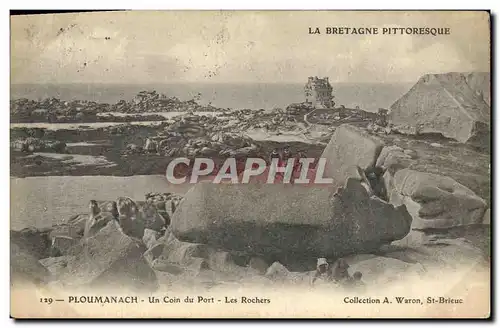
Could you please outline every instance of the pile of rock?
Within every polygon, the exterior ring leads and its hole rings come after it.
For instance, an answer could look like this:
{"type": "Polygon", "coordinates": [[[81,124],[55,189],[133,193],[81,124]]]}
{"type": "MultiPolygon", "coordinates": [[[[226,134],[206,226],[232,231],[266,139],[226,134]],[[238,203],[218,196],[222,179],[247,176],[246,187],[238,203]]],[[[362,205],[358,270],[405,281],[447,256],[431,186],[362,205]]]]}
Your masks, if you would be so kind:
{"type": "Polygon", "coordinates": [[[82,100],[64,101],[53,97],[44,99],[40,101],[29,100],[24,98],[12,100],[10,104],[11,110],[11,122],[46,122],[59,123],[80,120],[96,120],[96,113],[106,112],[111,110],[111,106],[108,104],[82,100]]]}
{"type": "Polygon", "coordinates": [[[172,218],[172,233],[183,242],[206,244],[212,247],[245,252],[253,256],[261,255],[266,262],[276,258],[287,267],[294,267],[320,255],[333,259],[345,256],[352,267],[361,270],[366,279],[374,282],[394,280],[398,276],[419,275],[438,266],[449,268],[455,265],[488,265],[483,248],[471,241],[463,242],[464,232],[456,227],[479,225],[484,229],[485,203],[469,190],[447,177],[431,176],[423,172],[411,172],[405,168],[419,155],[414,151],[386,145],[382,140],[356,127],[342,124],[336,131],[322,156],[327,162],[324,176],[334,178],[331,188],[309,188],[302,190],[298,185],[292,188],[276,185],[262,187],[251,185],[226,185],[198,184],[185,195],[184,203],[172,218]],[[395,250],[391,244],[407,246],[395,250]],[[414,240],[417,233],[426,237],[414,240]],[[386,269],[373,271],[380,266],[386,269]]]}
{"type": "Polygon", "coordinates": [[[286,112],[293,115],[303,115],[314,109],[311,103],[307,103],[303,102],[304,103],[293,103],[286,107],[286,112]]]}
{"type": "MultiPolygon", "coordinates": [[[[317,258],[321,257],[340,271],[345,279],[375,286],[406,278],[427,276],[433,268],[442,274],[443,270],[465,270],[477,265],[488,267],[486,248],[480,244],[489,237],[489,212],[484,201],[467,188],[450,178],[408,169],[419,153],[386,144],[378,137],[354,126],[341,125],[335,132],[321,157],[327,161],[323,177],[333,178],[333,183],[325,186],[275,185],[238,185],[198,183],[182,197],[169,193],[148,193],[142,202],[123,197],[113,202],[97,202],[91,204],[90,213],[73,217],[64,225],[45,230],[27,230],[10,234],[12,243],[17,244],[10,264],[16,275],[40,283],[52,277],[62,286],[126,286],[142,290],[154,290],[165,284],[171,284],[173,277],[192,277],[207,272],[230,274],[235,280],[258,276],[261,283],[309,283],[317,258]]],[[[237,138],[234,145],[242,146],[237,138]]]]}
{"type": "Polygon", "coordinates": [[[172,215],[182,198],[181,196],[173,194],[155,194],[151,193],[146,195],[146,201],[136,202],[126,197],[121,197],[115,201],[91,201],[89,213],[72,216],[63,224],[44,229],[26,229],[19,231],[11,231],[11,265],[13,284],[27,280],[40,284],[53,283],[60,286],[82,287],[97,286],[117,286],[123,283],[123,287],[130,287],[142,290],[155,290],[158,286],[156,275],[143,255],[157,240],[164,236],[172,215]]]}
{"type": "Polygon", "coordinates": [[[249,138],[238,132],[238,130],[220,128],[220,124],[223,124],[224,120],[213,116],[199,115],[184,115],[174,118],[172,123],[160,129],[156,136],[153,136],[146,139],[142,147],[132,144],[127,145],[123,152],[124,154],[131,153],[157,154],[171,157],[176,156],[194,157],[198,156],[217,157],[227,157],[250,156],[258,153],[259,147],[249,138]]]}
{"type": "MultiPolygon", "coordinates": [[[[146,194],[145,198],[147,203],[152,203],[161,215],[165,217],[168,221],[170,218],[173,214],[179,205],[183,198],[182,196],[176,194],[170,193],[156,193],[152,192],[147,194],[146,194]]],[[[169,222],[166,223],[169,225],[169,222]]]]}
{"type": "Polygon", "coordinates": [[[384,134],[391,134],[393,131],[392,127],[389,125],[383,126],[372,122],[367,125],[367,130],[371,131],[375,133],[384,134]]]}
{"type": "Polygon", "coordinates": [[[141,91],[129,102],[122,100],[112,106],[112,110],[127,113],[131,113],[138,112],[136,113],[151,112],[168,112],[183,111],[181,112],[204,111],[211,112],[216,111],[220,111],[221,109],[208,105],[205,106],[200,104],[194,99],[186,101],[182,101],[175,97],[168,97],[164,94],[160,94],[153,90],[154,91],[141,91]]]}
{"type": "Polygon", "coordinates": [[[30,153],[37,152],[51,152],[62,153],[66,152],[66,144],[60,141],[46,140],[38,138],[28,137],[30,138],[24,138],[18,139],[11,141],[10,146],[12,150],[30,153]]]}
{"type": "MultiPolygon", "coordinates": [[[[92,122],[101,120],[97,114],[113,112],[126,113],[167,112],[195,112],[199,111],[214,112],[223,110],[210,105],[201,105],[194,99],[186,101],[182,101],[175,97],[168,97],[153,90],[154,91],[141,91],[130,101],[121,100],[115,104],[101,103],[83,100],[66,101],[52,97],[37,101],[31,100],[24,98],[11,100],[10,105],[11,122],[47,122],[58,123],[79,121],[92,122]]],[[[126,118],[122,117],[115,117],[118,121],[134,119],[130,117],[126,118]]],[[[138,120],[145,120],[139,116],[134,118],[138,120]]],[[[156,120],[161,120],[163,117],[156,117],[156,120]]],[[[105,116],[102,120],[109,121],[105,116]]]]}

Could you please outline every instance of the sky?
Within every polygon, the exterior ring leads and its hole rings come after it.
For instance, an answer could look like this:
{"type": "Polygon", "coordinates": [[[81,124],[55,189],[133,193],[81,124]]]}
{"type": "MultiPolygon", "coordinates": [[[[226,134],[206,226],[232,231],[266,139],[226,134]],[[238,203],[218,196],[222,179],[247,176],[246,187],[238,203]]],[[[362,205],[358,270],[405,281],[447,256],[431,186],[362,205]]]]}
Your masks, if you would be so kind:
{"type": "Polygon", "coordinates": [[[11,83],[192,83],[304,83],[308,76],[328,76],[332,82],[359,83],[386,83],[413,82],[426,73],[467,72],[473,71],[490,72],[490,38],[489,16],[484,12],[417,12],[281,11],[130,11],[116,12],[29,15],[11,17],[11,83]],[[404,27],[450,27],[450,35],[437,36],[425,35],[331,35],[323,33],[326,27],[404,27]],[[319,27],[322,34],[309,34],[309,28],[319,27]]]}

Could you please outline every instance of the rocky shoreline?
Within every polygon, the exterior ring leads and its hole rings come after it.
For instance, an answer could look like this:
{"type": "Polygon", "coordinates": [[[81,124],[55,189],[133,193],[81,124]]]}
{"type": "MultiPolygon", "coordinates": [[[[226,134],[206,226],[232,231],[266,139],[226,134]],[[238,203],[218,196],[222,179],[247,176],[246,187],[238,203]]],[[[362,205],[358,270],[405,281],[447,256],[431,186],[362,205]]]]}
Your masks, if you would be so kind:
{"type": "Polygon", "coordinates": [[[311,279],[317,275],[315,268],[318,258],[324,258],[335,273],[325,276],[327,282],[348,288],[359,288],[351,283],[356,272],[360,272],[362,285],[368,287],[401,279],[408,276],[430,279],[429,272],[463,269],[479,266],[487,270],[489,266],[490,235],[489,202],[476,195],[472,190],[452,179],[412,169],[423,153],[388,144],[379,136],[353,125],[342,125],[337,129],[321,155],[336,170],[324,172],[336,182],[329,188],[316,189],[275,185],[263,189],[255,185],[231,185],[197,184],[184,196],[169,194],[148,194],[142,201],[121,197],[114,201],[91,202],[89,212],[68,218],[65,224],[45,229],[27,229],[11,232],[11,264],[12,276],[39,284],[69,288],[107,287],[118,284],[123,288],[145,291],[154,291],[187,277],[197,282],[200,288],[208,288],[199,280],[210,273],[213,285],[229,280],[241,285],[250,280],[264,285],[268,283],[311,285],[311,279]],[[296,201],[281,203],[284,207],[276,213],[275,199],[278,195],[296,201]],[[256,198],[268,200],[255,209],[256,198]],[[252,220],[246,219],[247,207],[252,209],[252,220]],[[285,241],[302,240],[300,244],[286,245],[285,241]]]}
{"type": "Polygon", "coordinates": [[[159,121],[166,120],[163,116],[153,114],[157,112],[220,112],[225,110],[209,105],[205,106],[198,103],[196,99],[192,99],[187,101],[182,101],[175,97],[168,97],[153,90],[154,91],[141,91],[129,101],[122,100],[114,104],[102,103],[98,103],[94,101],[81,101],[79,100],[67,101],[55,98],[47,98],[39,101],[31,100],[24,98],[11,100],[10,105],[10,113],[11,123],[33,123],[37,122],[58,123],[80,123],[103,122],[159,121]],[[129,114],[125,116],[121,116],[113,113],[129,114]],[[150,113],[147,115],[142,115],[145,113],[150,113]]]}
{"type": "MultiPolygon", "coordinates": [[[[275,184],[271,185],[246,184],[241,185],[197,183],[184,195],[158,193],[145,195],[144,200],[132,199],[124,195],[116,200],[91,200],[88,213],[76,214],[62,224],[43,229],[30,228],[11,232],[11,277],[40,285],[64,288],[116,287],[145,291],[157,291],[186,281],[203,290],[225,282],[243,286],[251,282],[263,286],[279,284],[312,286],[315,279],[343,288],[373,287],[403,281],[409,276],[417,281],[441,279],[444,272],[488,271],[490,266],[491,191],[488,107],[483,86],[473,75],[448,74],[425,76],[394,105],[390,114],[382,108],[377,114],[349,108],[313,109],[309,104],[292,104],[285,109],[263,110],[218,110],[198,105],[195,100],[183,102],[151,92],[143,92],[132,101],[109,105],[90,104],[91,112],[151,113],[166,109],[183,113],[152,125],[124,124],[102,127],[81,127],[77,129],[11,128],[11,177],[67,175],[139,175],[164,174],[168,163],[175,157],[209,157],[217,163],[229,158],[259,157],[268,160],[272,150],[288,146],[294,154],[326,160],[324,176],[334,180],[326,187],[275,184]],[[419,91],[434,88],[439,96],[424,116],[411,112],[420,100],[419,91]],[[478,111],[467,116],[459,131],[445,121],[459,120],[465,109],[478,111]],[[448,117],[441,117],[440,106],[446,107],[448,117]],[[208,110],[218,115],[194,113],[208,110]]],[[[55,100],[44,103],[72,119],[81,102],[64,103],[55,100]]],[[[13,104],[18,117],[29,117],[38,105],[25,100],[13,104]]],[[[181,174],[189,174],[190,166],[181,174]]]]}

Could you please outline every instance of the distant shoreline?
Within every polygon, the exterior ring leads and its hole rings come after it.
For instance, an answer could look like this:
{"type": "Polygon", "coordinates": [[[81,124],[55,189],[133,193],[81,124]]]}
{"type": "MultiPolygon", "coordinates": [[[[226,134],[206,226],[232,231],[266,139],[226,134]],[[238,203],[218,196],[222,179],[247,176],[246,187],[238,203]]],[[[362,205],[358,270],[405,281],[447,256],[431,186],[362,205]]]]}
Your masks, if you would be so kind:
{"type": "MultiPolygon", "coordinates": [[[[56,83],[34,84],[12,84],[10,92],[11,99],[27,98],[34,100],[38,100],[49,97],[54,97],[65,101],[84,100],[106,103],[115,103],[121,100],[130,101],[140,90],[155,90],[170,97],[176,97],[182,101],[186,101],[200,94],[199,104],[204,105],[211,104],[216,107],[226,109],[263,109],[270,110],[277,107],[283,108],[290,104],[304,101],[304,83],[279,83],[274,83],[178,83],[124,84],[83,83],[63,84],[56,83]]],[[[332,83],[336,104],[354,108],[358,106],[368,111],[375,111],[379,108],[387,108],[410,89],[414,82],[403,83],[360,83],[356,84],[346,83],[332,83]]]]}

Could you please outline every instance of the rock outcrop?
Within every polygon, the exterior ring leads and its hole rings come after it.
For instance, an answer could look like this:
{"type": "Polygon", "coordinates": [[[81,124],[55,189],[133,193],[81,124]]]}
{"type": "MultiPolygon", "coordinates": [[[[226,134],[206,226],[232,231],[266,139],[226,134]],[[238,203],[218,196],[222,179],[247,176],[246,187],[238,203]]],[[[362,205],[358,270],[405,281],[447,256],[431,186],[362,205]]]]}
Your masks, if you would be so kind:
{"type": "Polygon", "coordinates": [[[479,73],[472,73],[467,75],[460,73],[449,73],[445,74],[429,74],[424,76],[402,97],[393,104],[389,116],[390,123],[394,125],[394,129],[402,133],[411,134],[439,133],[446,137],[451,138],[464,143],[468,142],[483,147],[489,147],[490,129],[490,116],[489,95],[485,91],[485,85],[489,79],[489,73],[487,79],[479,73]]]}
{"type": "Polygon", "coordinates": [[[153,291],[158,287],[155,274],[143,256],[145,249],[143,244],[124,234],[116,221],[111,221],[104,228],[100,230],[93,236],[87,239],[82,240],[79,249],[74,251],[73,257],[67,264],[66,270],[62,273],[60,278],[66,285],[76,287],[82,286],[106,288],[129,288],[140,291],[153,291]]]}
{"type": "Polygon", "coordinates": [[[173,233],[181,240],[205,244],[230,250],[245,251],[251,254],[265,254],[270,257],[285,258],[293,254],[296,261],[300,256],[309,257],[319,254],[335,256],[376,248],[381,245],[403,237],[408,233],[411,223],[411,219],[404,206],[396,208],[374,196],[370,196],[365,188],[355,179],[348,179],[346,185],[333,196],[329,188],[321,187],[276,185],[232,185],[200,183],[190,190],[173,216],[171,225],[173,233]]]}
{"type": "Polygon", "coordinates": [[[353,166],[359,166],[363,171],[375,167],[377,159],[384,145],[383,141],[361,129],[348,124],[344,124],[337,128],[334,134],[320,157],[326,159],[325,171],[323,176],[326,178],[333,178],[335,187],[343,186],[346,180],[349,176],[353,166]]]}
{"type": "Polygon", "coordinates": [[[231,250],[245,251],[255,255],[266,254],[271,261],[277,258],[286,263],[291,254],[295,256],[314,257],[320,254],[327,256],[337,256],[370,249],[375,249],[381,245],[402,238],[408,233],[411,222],[411,218],[404,205],[394,207],[376,195],[372,189],[372,184],[364,174],[373,169],[384,144],[381,140],[353,126],[343,125],[337,129],[321,157],[327,160],[323,177],[332,178],[333,184],[313,185],[253,184],[233,185],[201,183],[193,187],[187,194],[172,218],[172,231],[180,240],[204,244],[231,250]]]}
{"type": "Polygon", "coordinates": [[[404,150],[403,148],[393,145],[391,146],[385,146],[382,150],[376,162],[376,166],[381,168],[387,172],[388,171],[392,174],[399,170],[407,167],[411,165],[412,160],[416,155],[409,150],[404,150]]]}
{"type": "Polygon", "coordinates": [[[483,217],[486,210],[486,202],[469,189],[449,177],[433,174],[420,172],[408,169],[402,169],[395,173],[391,193],[391,202],[397,203],[401,202],[405,204],[413,218],[412,229],[433,229],[448,228],[458,226],[482,223],[483,217]]]}

